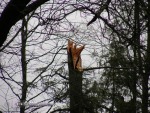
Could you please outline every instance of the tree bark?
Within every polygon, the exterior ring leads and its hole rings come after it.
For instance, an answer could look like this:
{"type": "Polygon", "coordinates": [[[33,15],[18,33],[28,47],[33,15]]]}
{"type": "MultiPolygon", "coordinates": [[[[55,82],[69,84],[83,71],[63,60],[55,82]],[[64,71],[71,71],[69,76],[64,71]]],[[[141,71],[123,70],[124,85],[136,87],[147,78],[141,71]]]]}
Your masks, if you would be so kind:
{"type": "Polygon", "coordinates": [[[82,96],[82,72],[75,69],[74,70],[73,61],[72,54],[70,53],[68,53],[68,59],[69,75],[69,85],[70,95],[69,93],[70,99],[70,113],[83,113],[82,96]]]}

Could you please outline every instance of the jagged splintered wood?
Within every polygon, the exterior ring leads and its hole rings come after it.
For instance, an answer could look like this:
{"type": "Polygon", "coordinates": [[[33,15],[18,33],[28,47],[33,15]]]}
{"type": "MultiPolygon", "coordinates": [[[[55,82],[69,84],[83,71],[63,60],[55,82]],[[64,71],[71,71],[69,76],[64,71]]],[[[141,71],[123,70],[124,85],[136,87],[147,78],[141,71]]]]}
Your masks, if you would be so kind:
{"type": "Polygon", "coordinates": [[[77,48],[77,45],[72,42],[73,41],[68,40],[68,45],[67,49],[68,55],[68,60],[69,76],[69,88],[70,104],[70,113],[83,113],[83,107],[82,90],[82,74],[83,72],[81,60],[81,55],[80,55],[82,50],[84,49],[84,46],[81,46],[77,48]]]}
{"type": "Polygon", "coordinates": [[[74,42],[73,44],[73,41],[68,40],[68,45],[67,49],[69,54],[72,56],[73,64],[74,69],[77,69],[79,71],[83,71],[82,66],[82,64],[81,55],[80,55],[83,49],[84,49],[84,45],[77,48],[77,46],[74,42]]]}

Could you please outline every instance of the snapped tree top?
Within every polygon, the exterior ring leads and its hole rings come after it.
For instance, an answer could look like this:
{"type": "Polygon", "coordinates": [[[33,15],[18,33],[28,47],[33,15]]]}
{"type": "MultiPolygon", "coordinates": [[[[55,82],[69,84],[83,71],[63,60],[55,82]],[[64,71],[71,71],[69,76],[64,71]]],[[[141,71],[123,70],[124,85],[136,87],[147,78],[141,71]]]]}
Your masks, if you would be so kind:
{"type": "Polygon", "coordinates": [[[68,40],[68,47],[67,48],[68,54],[71,54],[73,61],[73,65],[74,69],[77,69],[79,71],[83,71],[82,64],[81,53],[85,46],[84,45],[79,47],[77,47],[77,43],[76,45],[73,41],[68,40]]]}

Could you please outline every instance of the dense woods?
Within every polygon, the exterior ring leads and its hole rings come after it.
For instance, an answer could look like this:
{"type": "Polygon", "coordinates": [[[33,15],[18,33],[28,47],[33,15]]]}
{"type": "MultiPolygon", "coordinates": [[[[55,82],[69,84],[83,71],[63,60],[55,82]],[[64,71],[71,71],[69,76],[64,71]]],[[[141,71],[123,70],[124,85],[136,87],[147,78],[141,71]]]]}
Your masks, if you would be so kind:
{"type": "Polygon", "coordinates": [[[150,8],[150,0],[68,0],[20,0],[2,0],[0,7],[0,90],[0,111],[3,113],[31,113],[112,113],[149,113],[150,111],[149,83],[150,67],[150,18],[149,14],[150,8]],[[75,55],[73,49],[68,50],[68,40],[72,40],[74,49],[76,50],[75,55]],[[85,47],[79,52],[78,53],[80,47],[85,47]],[[73,60],[76,54],[76,61],[73,60]],[[80,65],[79,68],[75,66],[80,65]]]}

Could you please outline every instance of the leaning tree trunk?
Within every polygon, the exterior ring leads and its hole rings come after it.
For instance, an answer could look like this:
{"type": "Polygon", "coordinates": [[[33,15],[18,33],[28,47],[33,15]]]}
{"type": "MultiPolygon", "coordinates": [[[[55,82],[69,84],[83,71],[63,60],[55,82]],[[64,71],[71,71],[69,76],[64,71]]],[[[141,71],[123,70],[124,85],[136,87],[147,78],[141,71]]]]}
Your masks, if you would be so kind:
{"type": "Polygon", "coordinates": [[[83,113],[82,96],[82,74],[83,72],[81,66],[81,59],[80,54],[84,47],[84,46],[79,47],[81,48],[76,48],[76,45],[73,45],[73,42],[69,41],[68,42],[68,60],[69,76],[69,87],[70,95],[69,93],[70,99],[70,113],[83,113]]]}

